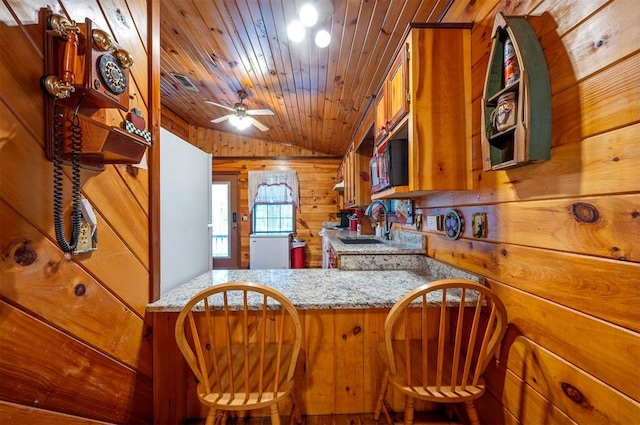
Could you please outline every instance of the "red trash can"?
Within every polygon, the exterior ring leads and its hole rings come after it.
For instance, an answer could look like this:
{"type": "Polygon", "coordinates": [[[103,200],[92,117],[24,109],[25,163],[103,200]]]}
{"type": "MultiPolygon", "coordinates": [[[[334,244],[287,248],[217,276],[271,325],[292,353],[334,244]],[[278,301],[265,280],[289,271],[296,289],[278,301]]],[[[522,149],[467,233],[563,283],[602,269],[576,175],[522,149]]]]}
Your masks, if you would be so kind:
{"type": "Polygon", "coordinates": [[[305,250],[306,243],[299,241],[293,241],[291,244],[291,269],[298,269],[305,268],[305,250]]]}

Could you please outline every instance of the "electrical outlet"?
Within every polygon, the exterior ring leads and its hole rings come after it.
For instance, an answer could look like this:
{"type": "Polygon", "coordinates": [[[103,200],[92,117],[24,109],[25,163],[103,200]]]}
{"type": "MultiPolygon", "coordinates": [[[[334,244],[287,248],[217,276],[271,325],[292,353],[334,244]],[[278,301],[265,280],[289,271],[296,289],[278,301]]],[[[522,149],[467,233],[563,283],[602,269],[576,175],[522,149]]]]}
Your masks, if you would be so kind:
{"type": "Polygon", "coordinates": [[[427,221],[426,226],[427,230],[436,231],[438,230],[437,220],[437,216],[427,216],[427,221]]]}
{"type": "Polygon", "coordinates": [[[81,213],[80,231],[76,248],[73,253],[78,254],[85,253],[97,250],[97,219],[94,211],[88,200],[83,198],[80,205],[81,213]]]}
{"type": "Polygon", "coordinates": [[[97,242],[94,234],[93,234],[91,225],[83,219],[81,220],[80,231],[76,248],[73,253],[76,254],[80,254],[90,252],[97,250],[97,242]]]}

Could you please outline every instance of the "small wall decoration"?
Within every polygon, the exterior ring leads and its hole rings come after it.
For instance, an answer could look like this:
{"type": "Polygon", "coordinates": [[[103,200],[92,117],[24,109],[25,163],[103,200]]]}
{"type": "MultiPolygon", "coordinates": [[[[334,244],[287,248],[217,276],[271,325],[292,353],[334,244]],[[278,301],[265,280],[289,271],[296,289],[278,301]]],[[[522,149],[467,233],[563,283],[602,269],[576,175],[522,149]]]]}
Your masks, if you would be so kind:
{"type": "Polygon", "coordinates": [[[472,217],[472,233],[475,238],[486,238],[487,236],[486,213],[474,213],[472,217]]]}
{"type": "Polygon", "coordinates": [[[407,223],[411,223],[412,213],[412,207],[411,200],[406,200],[397,200],[396,207],[396,212],[395,214],[399,222],[404,224],[407,223]]]}
{"type": "Polygon", "coordinates": [[[456,240],[461,236],[463,229],[463,219],[461,215],[455,209],[451,209],[445,214],[444,221],[444,229],[446,237],[451,240],[456,240]]]}

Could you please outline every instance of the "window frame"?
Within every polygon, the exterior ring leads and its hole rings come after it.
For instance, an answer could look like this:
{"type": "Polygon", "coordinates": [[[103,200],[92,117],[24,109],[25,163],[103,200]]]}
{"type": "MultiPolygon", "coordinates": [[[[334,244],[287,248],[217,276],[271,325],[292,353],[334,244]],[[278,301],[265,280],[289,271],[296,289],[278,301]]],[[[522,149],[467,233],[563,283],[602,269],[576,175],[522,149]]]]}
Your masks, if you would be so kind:
{"type": "Polygon", "coordinates": [[[272,203],[266,202],[255,202],[253,207],[252,216],[252,233],[257,234],[286,233],[295,233],[296,223],[296,208],[293,202],[272,203]],[[262,216],[259,217],[257,213],[257,209],[263,206],[280,206],[277,220],[282,224],[282,221],[290,218],[282,215],[282,206],[288,206],[291,210],[291,230],[276,230],[269,228],[270,217],[268,213],[266,217],[262,216]],[[267,230],[258,230],[255,222],[259,219],[267,219],[267,230]]]}

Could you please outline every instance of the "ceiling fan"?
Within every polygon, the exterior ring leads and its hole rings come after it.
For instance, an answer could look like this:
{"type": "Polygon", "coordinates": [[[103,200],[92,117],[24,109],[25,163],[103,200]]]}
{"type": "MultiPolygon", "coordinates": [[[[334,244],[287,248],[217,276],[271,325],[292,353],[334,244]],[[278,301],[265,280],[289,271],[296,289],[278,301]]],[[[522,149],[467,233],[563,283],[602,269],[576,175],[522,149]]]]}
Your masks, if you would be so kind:
{"type": "Polygon", "coordinates": [[[274,112],[269,109],[248,109],[243,100],[247,98],[247,92],[239,89],[238,94],[240,98],[240,102],[231,107],[211,101],[207,101],[205,102],[231,111],[234,113],[211,120],[212,123],[219,123],[228,120],[238,129],[241,130],[245,129],[251,125],[253,125],[261,131],[266,131],[270,129],[251,116],[260,115],[274,115],[274,112]]]}

